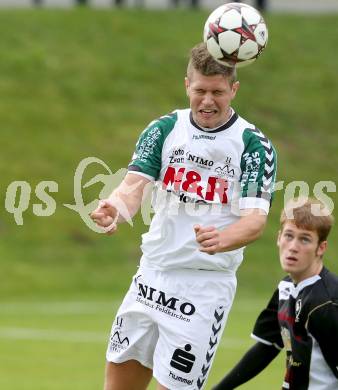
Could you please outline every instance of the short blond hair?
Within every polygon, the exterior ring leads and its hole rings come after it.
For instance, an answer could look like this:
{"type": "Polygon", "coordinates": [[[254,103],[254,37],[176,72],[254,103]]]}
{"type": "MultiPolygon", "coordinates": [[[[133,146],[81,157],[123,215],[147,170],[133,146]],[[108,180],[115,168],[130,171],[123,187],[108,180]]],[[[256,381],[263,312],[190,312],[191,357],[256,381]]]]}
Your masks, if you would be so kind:
{"type": "Polygon", "coordinates": [[[306,199],[298,198],[299,199],[294,199],[289,202],[282,211],[280,219],[281,230],[283,230],[285,223],[290,222],[294,223],[299,228],[314,231],[318,234],[319,239],[319,243],[326,241],[327,238],[334,223],[334,218],[325,204],[317,199],[311,198],[306,199]]]}
{"type": "Polygon", "coordinates": [[[195,70],[205,76],[221,75],[225,78],[229,80],[231,86],[237,79],[236,69],[233,67],[227,67],[216,61],[208,52],[207,47],[205,43],[199,43],[191,49],[189,62],[187,68],[187,76],[190,80],[193,70],[195,70]]]}

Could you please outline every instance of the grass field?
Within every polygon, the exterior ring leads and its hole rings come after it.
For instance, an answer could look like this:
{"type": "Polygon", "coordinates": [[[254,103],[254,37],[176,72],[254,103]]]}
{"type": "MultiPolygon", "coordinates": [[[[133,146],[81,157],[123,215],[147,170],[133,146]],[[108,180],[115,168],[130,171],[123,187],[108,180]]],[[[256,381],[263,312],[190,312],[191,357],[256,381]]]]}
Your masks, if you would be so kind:
{"type": "MultiPolygon", "coordinates": [[[[140,235],[146,228],[138,217],[133,228],[122,225],[116,237],[104,237],[89,230],[77,214],[63,205],[74,203],[73,175],[82,158],[93,156],[102,159],[114,172],[128,163],[139,132],[154,118],[187,104],[183,84],[188,49],[201,39],[201,28],[207,15],[204,11],[181,10],[166,12],[107,10],[76,10],[58,11],[44,10],[0,11],[1,155],[0,160],[0,388],[6,390],[101,389],[105,343],[116,306],[127,287],[138,262],[140,235]],[[25,181],[32,191],[21,226],[17,225],[13,215],[5,209],[6,191],[12,181],[25,181]],[[33,212],[33,205],[42,203],[33,191],[43,179],[58,182],[58,191],[52,194],[57,208],[51,217],[38,217],[33,212]]],[[[269,47],[256,64],[239,71],[241,87],[234,105],[240,114],[256,124],[271,138],[279,153],[278,181],[284,181],[284,188],[294,180],[307,182],[311,195],[318,181],[337,182],[338,140],[335,112],[338,101],[337,54],[335,42],[338,31],[338,15],[313,16],[266,15],[270,31],[269,47]]],[[[238,296],[210,377],[211,385],[232,365],[251,343],[249,336],[254,319],[281,276],[275,244],[279,213],[286,192],[280,190],[276,195],[266,231],[260,240],[246,250],[246,258],[239,272],[238,296]]],[[[279,389],[283,365],[281,357],[260,377],[241,388],[255,390],[279,389]]],[[[335,255],[338,251],[337,228],[333,231],[326,261],[331,270],[338,271],[335,255]]],[[[97,199],[103,186],[98,184],[83,190],[85,203],[97,199]]],[[[86,174],[87,181],[101,170],[93,166],[86,174]]],[[[337,204],[337,193],[324,191],[337,204]]]]}
{"type": "MultiPolygon", "coordinates": [[[[54,389],[72,390],[77,389],[89,390],[101,388],[102,384],[104,357],[108,332],[114,311],[117,307],[119,301],[110,301],[70,301],[48,302],[16,302],[0,304],[0,309],[3,316],[0,329],[0,388],[13,390],[54,389]]],[[[252,344],[250,337],[251,324],[259,310],[265,302],[257,299],[239,299],[235,303],[228,326],[221,342],[209,381],[210,384],[215,384],[220,378],[237,360],[241,356],[242,352],[252,344]]],[[[253,381],[241,388],[246,389],[267,389],[267,382],[271,388],[279,388],[283,363],[283,358],[282,353],[270,367],[253,381]]],[[[155,382],[149,388],[155,390],[155,382]]]]}

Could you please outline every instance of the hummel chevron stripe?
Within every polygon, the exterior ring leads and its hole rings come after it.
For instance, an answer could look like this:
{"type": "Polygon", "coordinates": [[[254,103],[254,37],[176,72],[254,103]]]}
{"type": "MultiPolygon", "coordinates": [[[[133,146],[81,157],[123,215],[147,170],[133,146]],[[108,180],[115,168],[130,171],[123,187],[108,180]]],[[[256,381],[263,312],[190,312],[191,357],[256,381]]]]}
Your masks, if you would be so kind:
{"type": "Polygon", "coordinates": [[[200,376],[197,381],[197,385],[198,389],[202,389],[203,386],[210,368],[211,362],[216,350],[216,346],[219,340],[218,339],[219,333],[222,327],[222,321],[224,318],[224,307],[220,306],[215,310],[214,315],[215,320],[212,326],[212,333],[209,340],[209,344],[210,348],[208,350],[206,354],[206,363],[202,367],[200,376]]]}

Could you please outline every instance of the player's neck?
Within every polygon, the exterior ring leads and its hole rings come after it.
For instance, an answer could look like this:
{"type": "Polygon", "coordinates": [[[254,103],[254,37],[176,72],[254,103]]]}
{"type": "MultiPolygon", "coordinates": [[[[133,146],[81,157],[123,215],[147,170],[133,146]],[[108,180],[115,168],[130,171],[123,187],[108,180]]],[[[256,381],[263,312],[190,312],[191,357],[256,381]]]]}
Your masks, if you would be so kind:
{"type": "Polygon", "coordinates": [[[199,126],[203,131],[210,132],[215,131],[220,128],[227,124],[234,114],[234,111],[230,106],[227,113],[227,117],[226,120],[222,123],[213,128],[207,128],[199,125],[199,126]]]}
{"type": "Polygon", "coordinates": [[[300,274],[296,274],[290,273],[290,276],[295,286],[299,285],[299,284],[316,276],[320,274],[323,268],[323,264],[324,263],[320,262],[313,268],[307,271],[300,274]]]}

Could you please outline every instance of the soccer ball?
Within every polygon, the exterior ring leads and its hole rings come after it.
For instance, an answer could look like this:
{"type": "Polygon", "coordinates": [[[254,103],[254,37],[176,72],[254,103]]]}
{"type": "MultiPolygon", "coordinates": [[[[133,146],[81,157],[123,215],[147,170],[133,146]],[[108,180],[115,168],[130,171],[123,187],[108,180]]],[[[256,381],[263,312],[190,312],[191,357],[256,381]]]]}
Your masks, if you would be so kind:
{"type": "Polygon", "coordinates": [[[262,52],[266,46],[268,39],[268,32],[266,24],[261,14],[254,8],[246,4],[240,3],[228,3],[219,7],[212,12],[205,23],[204,30],[204,42],[206,42],[209,53],[219,62],[226,66],[233,67],[242,67],[250,64],[254,62],[262,52]]]}

